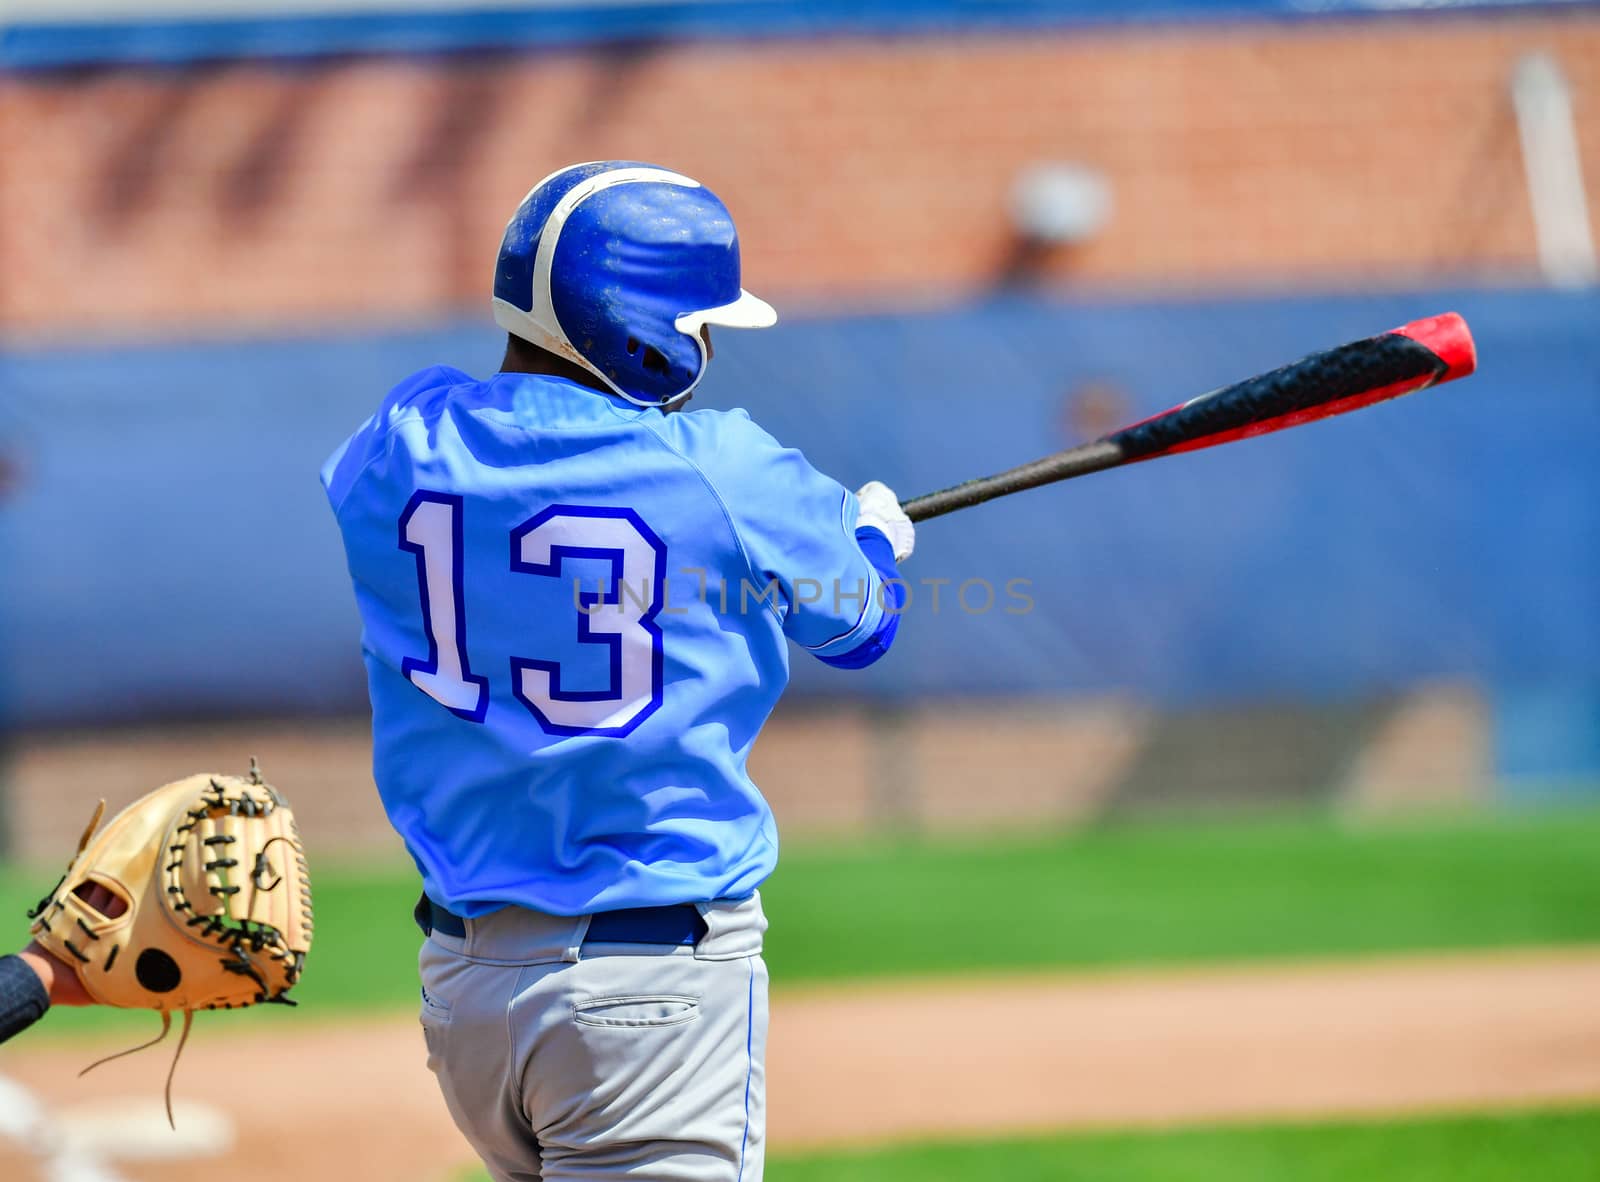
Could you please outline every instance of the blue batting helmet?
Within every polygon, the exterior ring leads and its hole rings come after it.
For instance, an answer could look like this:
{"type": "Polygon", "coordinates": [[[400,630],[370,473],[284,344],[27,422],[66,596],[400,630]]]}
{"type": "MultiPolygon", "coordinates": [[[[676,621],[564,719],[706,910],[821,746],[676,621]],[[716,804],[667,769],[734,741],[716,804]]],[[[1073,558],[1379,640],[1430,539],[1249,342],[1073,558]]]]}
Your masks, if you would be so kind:
{"type": "Polygon", "coordinates": [[[701,326],[765,327],[777,322],[773,308],[741,288],[738,238],[729,211],[712,192],[688,177],[655,166],[625,161],[606,161],[569,166],[544,179],[527,195],[507,225],[498,261],[493,303],[496,322],[510,333],[584,367],[626,400],[642,406],[666,405],[686,397],[701,380],[707,361],[701,326]]]}

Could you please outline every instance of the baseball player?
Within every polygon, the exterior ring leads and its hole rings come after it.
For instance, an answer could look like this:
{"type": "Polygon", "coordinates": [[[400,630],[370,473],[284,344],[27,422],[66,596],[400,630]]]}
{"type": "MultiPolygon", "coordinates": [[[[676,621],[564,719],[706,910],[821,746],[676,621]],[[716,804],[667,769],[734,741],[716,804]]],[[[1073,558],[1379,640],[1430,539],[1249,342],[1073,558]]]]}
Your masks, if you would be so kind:
{"type": "Polygon", "coordinates": [[[422,872],[421,1017],[430,1063],[455,1121],[497,1179],[749,1180],[762,1177],[767,989],[759,888],[778,855],[772,814],[745,769],[751,746],[787,682],[789,640],[835,667],[860,668],[888,651],[904,599],[895,564],[912,553],[913,529],[890,490],[874,482],[853,495],[734,410],[682,411],[712,357],[710,326],[769,327],[774,309],[741,288],[738,238],[724,203],[694,179],[654,166],[612,161],[566,167],[537,184],[507,224],[494,282],[494,318],[510,335],[500,372],[482,381],[440,366],[407,377],[326,464],[321,476],[339,523],[359,606],[373,715],[375,778],[387,812],[422,872]]]}

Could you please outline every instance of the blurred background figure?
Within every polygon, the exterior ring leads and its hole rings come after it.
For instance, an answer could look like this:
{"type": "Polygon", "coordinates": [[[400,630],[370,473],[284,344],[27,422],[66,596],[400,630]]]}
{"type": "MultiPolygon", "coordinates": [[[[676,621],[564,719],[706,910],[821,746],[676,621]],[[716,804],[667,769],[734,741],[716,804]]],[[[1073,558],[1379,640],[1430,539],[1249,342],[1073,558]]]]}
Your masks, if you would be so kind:
{"type": "MultiPolygon", "coordinates": [[[[1600,940],[1600,874],[1551,833],[1600,832],[1600,305],[1593,196],[1600,194],[1600,6],[1583,2],[1147,0],[588,3],[323,0],[11,0],[0,17],[0,692],[9,762],[0,794],[5,889],[27,902],[50,884],[32,852],[67,848],[99,795],[121,801],[196,769],[238,772],[252,753],[295,803],[313,852],[332,848],[378,954],[408,958],[407,869],[372,790],[356,615],[317,467],[404,372],[437,361],[488,374],[503,344],[487,305],[504,219],[539,178],[573,160],[638,158],[706,179],[739,220],[747,286],[771,296],[783,319],[770,334],[725,334],[695,406],[740,406],[849,487],[879,477],[908,497],[1040,456],[1306,353],[1450,309],[1474,326],[1482,363],[1471,381],[1310,427],[1021,495],[927,524],[911,567],[913,601],[891,660],[852,678],[806,662],[751,763],[798,855],[774,881],[772,905],[836,921],[821,883],[854,881],[833,860],[862,849],[959,913],[962,898],[1052,899],[1032,965],[1600,940]],[[1095,846],[1197,827],[1234,899],[1295,899],[1346,824],[1421,814],[1447,826],[1400,860],[1434,869],[1376,908],[1411,930],[1256,915],[1235,944],[1183,913],[1208,880],[1160,841],[1126,864],[1095,846]],[[978,833],[1014,869],[1018,834],[1052,835],[1036,882],[915,871],[978,833]],[[1306,828],[1260,838],[1261,881],[1240,870],[1263,813],[1306,828]],[[1472,928],[1458,886],[1494,880],[1482,902],[1472,928]],[[1549,898],[1525,898],[1537,866],[1554,876],[1549,898]],[[1149,901],[1151,942],[1122,907],[1149,901]],[[1104,883],[1059,879],[1105,864],[1104,883]]],[[[1326,867],[1328,915],[1353,915],[1346,885],[1383,879],[1365,853],[1342,874],[1326,867]]],[[[326,958],[322,975],[330,1006],[376,1003],[326,958]]],[[[884,963],[881,972],[1018,964],[1006,948],[990,960],[884,963]]]]}
{"type": "Polygon", "coordinates": [[[1101,438],[1136,420],[1128,393],[1114,382],[1090,377],[1077,383],[1069,389],[1064,398],[1061,420],[1063,446],[1068,447],[1101,438]]]}

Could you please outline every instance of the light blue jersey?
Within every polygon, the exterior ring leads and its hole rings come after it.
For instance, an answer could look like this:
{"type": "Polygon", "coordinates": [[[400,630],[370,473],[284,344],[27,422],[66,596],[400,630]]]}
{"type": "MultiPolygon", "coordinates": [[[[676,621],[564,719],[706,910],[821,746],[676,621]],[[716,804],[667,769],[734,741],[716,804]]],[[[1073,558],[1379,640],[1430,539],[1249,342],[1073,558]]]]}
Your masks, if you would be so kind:
{"type": "Polygon", "coordinates": [[[662,414],[555,377],[502,373],[482,382],[440,366],[406,379],[323,468],[322,479],[339,522],[359,606],[373,715],[375,776],[385,809],[422,872],[429,896],[466,918],[512,904],[560,915],[747,896],[772,872],[778,847],[771,812],[745,770],[750,748],[789,679],[786,637],[832,663],[855,667],[882,654],[893,634],[898,598],[882,591],[887,545],[875,529],[856,536],[857,498],[757,427],[742,410],[662,414]]]}

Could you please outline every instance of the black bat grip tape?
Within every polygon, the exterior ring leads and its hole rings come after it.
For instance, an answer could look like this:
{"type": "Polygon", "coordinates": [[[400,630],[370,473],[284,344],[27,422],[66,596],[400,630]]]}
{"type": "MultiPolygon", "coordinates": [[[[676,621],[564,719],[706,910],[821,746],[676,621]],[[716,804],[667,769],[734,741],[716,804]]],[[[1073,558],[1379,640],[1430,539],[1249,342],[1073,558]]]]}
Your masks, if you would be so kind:
{"type": "Polygon", "coordinates": [[[1200,398],[1179,409],[1109,436],[1132,459],[1150,457],[1180,445],[1419,378],[1443,376],[1449,366],[1426,346],[1400,333],[1390,333],[1331,349],[1200,398]]]}

